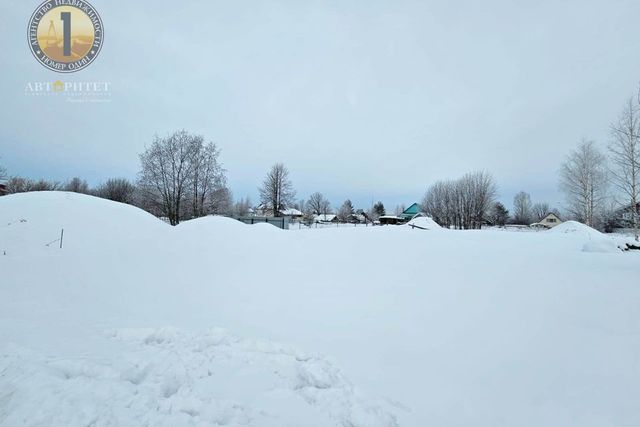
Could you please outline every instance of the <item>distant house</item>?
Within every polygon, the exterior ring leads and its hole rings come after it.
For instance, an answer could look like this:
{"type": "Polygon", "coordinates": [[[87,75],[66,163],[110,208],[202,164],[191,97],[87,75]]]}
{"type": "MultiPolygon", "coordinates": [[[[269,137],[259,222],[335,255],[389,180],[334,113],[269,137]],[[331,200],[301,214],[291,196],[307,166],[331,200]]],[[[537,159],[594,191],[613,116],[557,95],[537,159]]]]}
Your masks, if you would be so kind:
{"type": "MultiPolygon", "coordinates": [[[[257,216],[272,217],[276,216],[271,208],[263,204],[261,204],[252,210],[252,214],[257,216]]],[[[304,215],[301,211],[292,208],[287,208],[289,209],[279,210],[277,216],[287,216],[292,219],[296,218],[300,218],[304,215]]]]}
{"type": "Polygon", "coordinates": [[[6,182],[2,181],[0,181],[0,196],[2,196],[8,194],[8,192],[6,182]]]}
{"type": "MultiPolygon", "coordinates": [[[[615,211],[612,219],[611,220],[611,228],[622,229],[631,228],[633,225],[633,217],[634,213],[631,205],[628,205],[619,209],[615,211]]],[[[640,202],[636,204],[635,215],[636,213],[639,223],[640,221],[640,202]]]]}
{"type": "Polygon", "coordinates": [[[314,222],[321,223],[334,223],[338,222],[338,219],[337,215],[333,214],[322,214],[318,215],[314,215],[314,222]]]}
{"type": "Polygon", "coordinates": [[[365,215],[363,214],[352,214],[348,216],[347,221],[347,222],[352,223],[358,224],[359,223],[363,223],[367,221],[367,219],[365,215]]]}
{"type": "Polygon", "coordinates": [[[421,213],[422,209],[420,205],[417,203],[413,203],[413,204],[404,210],[399,216],[402,220],[408,221],[410,220],[418,214],[421,213]]]}
{"type": "Polygon", "coordinates": [[[380,216],[378,220],[381,226],[382,225],[393,225],[402,223],[405,221],[403,217],[392,215],[383,215],[385,216],[380,216]]]}
{"type": "Polygon", "coordinates": [[[292,218],[293,219],[299,219],[303,217],[304,215],[300,210],[292,208],[290,208],[285,210],[281,210],[280,213],[283,216],[287,216],[292,218]]]}
{"type": "Polygon", "coordinates": [[[563,222],[557,215],[553,213],[548,213],[542,220],[537,223],[531,224],[531,227],[538,228],[544,228],[549,229],[554,227],[562,223],[563,222]]]}

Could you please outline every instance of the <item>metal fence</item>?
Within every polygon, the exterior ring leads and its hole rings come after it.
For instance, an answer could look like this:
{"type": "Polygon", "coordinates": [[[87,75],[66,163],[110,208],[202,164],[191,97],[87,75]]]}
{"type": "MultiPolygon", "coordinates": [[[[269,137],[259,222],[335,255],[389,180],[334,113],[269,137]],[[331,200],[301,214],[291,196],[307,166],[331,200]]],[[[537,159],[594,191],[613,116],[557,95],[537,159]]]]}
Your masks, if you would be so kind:
{"type": "Polygon", "coordinates": [[[290,219],[289,217],[257,217],[254,216],[250,217],[235,217],[233,218],[246,224],[268,223],[282,229],[287,230],[289,229],[290,219]]]}

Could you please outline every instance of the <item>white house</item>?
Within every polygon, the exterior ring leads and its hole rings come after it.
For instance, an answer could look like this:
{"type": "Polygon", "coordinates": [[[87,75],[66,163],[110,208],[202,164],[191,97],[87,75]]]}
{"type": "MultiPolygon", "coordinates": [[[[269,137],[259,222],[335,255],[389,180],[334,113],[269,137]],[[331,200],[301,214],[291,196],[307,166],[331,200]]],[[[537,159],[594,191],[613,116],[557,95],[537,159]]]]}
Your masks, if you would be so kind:
{"type": "Polygon", "coordinates": [[[541,226],[549,229],[554,227],[562,223],[563,222],[558,216],[553,213],[548,213],[540,222],[531,225],[534,226],[541,226]]]}
{"type": "Polygon", "coordinates": [[[305,215],[299,210],[294,208],[290,208],[285,210],[281,210],[280,213],[283,216],[288,216],[294,219],[298,219],[303,217],[305,215]]]}
{"type": "Polygon", "coordinates": [[[321,223],[330,222],[337,222],[338,220],[337,215],[333,214],[321,214],[319,215],[315,215],[314,217],[314,221],[317,222],[321,223]]]}

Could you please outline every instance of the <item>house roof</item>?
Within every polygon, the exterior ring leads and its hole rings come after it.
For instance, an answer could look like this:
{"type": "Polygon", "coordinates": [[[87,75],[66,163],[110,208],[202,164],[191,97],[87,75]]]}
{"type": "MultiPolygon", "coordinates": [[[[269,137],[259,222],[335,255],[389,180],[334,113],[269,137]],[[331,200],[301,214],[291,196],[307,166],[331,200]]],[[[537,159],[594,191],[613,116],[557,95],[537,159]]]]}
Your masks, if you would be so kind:
{"type": "Polygon", "coordinates": [[[333,214],[323,214],[319,215],[315,215],[314,218],[317,221],[325,221],[329,222],[334,220],[335,219],[337,215],[333,214]]]}
{"type": "Polygon", "coordinates": [[[421,210],[421,208],[419,204],[418,203],[414,203],[411,205],[402,212],[402,214],[410,215],[414,215],[420,212],[421,210]]]}
{"type": "MultiPolygon", "coordinates": [[[[616,213],[620,214],[621,213],[632,211],[632,206],[633,205],[630,204],[626,205],[617,209],[616,212],[616,213]]],[[[636,209],[639,213],[640,211],[640,202],[638,202],[636,206],[636,209]]]]}
{"type": "Polygon", "coordinates": [[[540,222],[544,221],[545,220],[550,217],[554,217],[559,220],[561,220],[561,218],[556,214],[552,212],[545,215],[545,216],[540,222]]]}
{"type": "Polygon", "coordinates": [[[300,210],[292,208],[288,208],[290,209],[282,210],[280,212],[281,214],[289,216],[302,216],[303,214],[300,210]]]}

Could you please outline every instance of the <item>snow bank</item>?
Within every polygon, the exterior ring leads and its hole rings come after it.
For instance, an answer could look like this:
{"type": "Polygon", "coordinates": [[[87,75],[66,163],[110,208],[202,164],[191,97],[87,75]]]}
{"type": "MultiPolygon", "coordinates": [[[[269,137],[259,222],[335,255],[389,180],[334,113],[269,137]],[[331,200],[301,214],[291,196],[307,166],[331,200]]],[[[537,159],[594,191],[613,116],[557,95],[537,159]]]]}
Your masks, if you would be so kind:
{"type": "Polygon", "coordinates": [[[604,234],[584,224],[574,221],[567,221],[547,231],[546,233],[566,236],[583,241],[582,251],[590,253],[620,253],[625,246],[625,242],[630,240],[630,238],[618,235],[604,234]]]}
{"type": "Polygon", "coordinates": [[[609,239],[605,238],[605,239],[587,242],[583,247],[583,252],[604,253],[617,253],[621,251],[621,249],[618,245],[613,239],[609,239]]]}
{"type": "Polygon", "coordinates": [[[24,254],[34,250],[38,252],[58,248],[61,232],[64,228],[63,245],[71,250],[99,250],[100,246],[109,247],[115,243],[123,246],[132,241],[138,242],[153,238],[157,235],[170,231],[170,226],[146,212],[131,206],[77,193],[57,192],[40,192],[10,195],[0,198],[0,255],[6,251],[10,255],[24,254]]]}
{"type": "Polygon", "coordinates": [[[547,233],[556,234],[565,234],[578,235],[586,237],[600,237],[604,235],[602,233],[586,225],[576,221],[567,221],[554,227],[547,231],[547,233]]]}
{"type": "Polygon", "coordinates": [[[409,226],[413,226],[418,227],[429,230],[437,230],[443,228],[432,219],[433,218],[423,216],[419,217],[413,219],[406,224],[409,226]]]}

